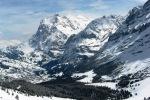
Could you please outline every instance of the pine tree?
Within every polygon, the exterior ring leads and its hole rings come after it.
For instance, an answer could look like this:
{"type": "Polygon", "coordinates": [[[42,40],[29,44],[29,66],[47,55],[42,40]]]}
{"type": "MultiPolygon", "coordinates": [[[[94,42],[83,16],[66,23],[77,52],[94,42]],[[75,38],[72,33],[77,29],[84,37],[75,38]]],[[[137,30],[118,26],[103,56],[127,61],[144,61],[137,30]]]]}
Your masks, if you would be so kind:
{"type": "Polygon", "coordinates": [[[15,100],[19,100],[19,96],[17,94],[15,98],[17,99],[15,100]]]}

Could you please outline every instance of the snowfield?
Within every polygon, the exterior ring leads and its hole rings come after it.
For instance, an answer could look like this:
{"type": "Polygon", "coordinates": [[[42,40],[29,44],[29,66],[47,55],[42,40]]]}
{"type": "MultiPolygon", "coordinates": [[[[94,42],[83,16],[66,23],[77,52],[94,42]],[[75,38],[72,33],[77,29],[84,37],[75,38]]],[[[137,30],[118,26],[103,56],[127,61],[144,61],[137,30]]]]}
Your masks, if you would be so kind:
{"type": "Polygon", "coordinates": [[[79,82],[88,83],[92,83],[93,77],[97,75],[92,71],[94,70],[89,71],[84,73],[76,73],[72,75],[73,78],[84,77],[83,79],[77,81],[79,82]]]}
{"type": "Polygon", "coordinates": [[[129,90],[133,95],[134,96],[126,100],[144,100],[144,96],[146,98],[150,97],[150,78],[147,78],[139,82],[135,83],[132,85],[131,86],[129,89],[129,90]]]}

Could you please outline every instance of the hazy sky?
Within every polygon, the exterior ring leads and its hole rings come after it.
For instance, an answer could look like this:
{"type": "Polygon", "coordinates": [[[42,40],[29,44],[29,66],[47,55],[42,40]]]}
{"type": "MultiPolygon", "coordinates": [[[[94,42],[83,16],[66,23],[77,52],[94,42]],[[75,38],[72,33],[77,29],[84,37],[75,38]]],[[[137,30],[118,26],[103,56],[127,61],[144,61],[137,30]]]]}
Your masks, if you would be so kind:
{"type": "Polygon", "coordinates": [[[126,15],[130,8],[131,9],[136,6],[141,5],[145,2],[147,1],[145,0],[0,0],[0,39],[25,39],[35,33],[38,27],[40,20],[45,17],[52,15],[50,14],[60,13],[64,13],[79,14],[86,15],[94,17],[99,17],[103,15],[116,14],[126,15]]]}

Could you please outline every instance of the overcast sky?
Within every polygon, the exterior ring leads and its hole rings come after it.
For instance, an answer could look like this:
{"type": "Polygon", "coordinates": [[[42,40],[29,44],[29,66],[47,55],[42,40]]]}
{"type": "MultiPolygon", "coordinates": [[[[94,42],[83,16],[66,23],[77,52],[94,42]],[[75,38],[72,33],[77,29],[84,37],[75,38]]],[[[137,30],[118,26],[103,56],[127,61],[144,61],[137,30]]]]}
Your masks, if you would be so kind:
{"type": "Polygon", "coordinates": [[[49,16],[56,13],[78,14],[87,15],[93,17],[99,17],[104,15],[115,14],[126,15],[129,10],[136,6],[141,5],[145,2],[147,1],[145,0],[0,0],[0,39],[25,39],[35,33],[38,27],[40,20],[45,17],[49,16]]]}

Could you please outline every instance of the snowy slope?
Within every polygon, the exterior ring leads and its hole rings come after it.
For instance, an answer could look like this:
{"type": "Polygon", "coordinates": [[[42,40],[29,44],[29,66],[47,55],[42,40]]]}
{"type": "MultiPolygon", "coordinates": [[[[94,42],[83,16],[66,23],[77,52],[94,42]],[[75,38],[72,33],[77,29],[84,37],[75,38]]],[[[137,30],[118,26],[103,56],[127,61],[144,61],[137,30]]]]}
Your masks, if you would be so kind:
{"type": "Polygon", "coordinates": [[[74,99],[65,98],[51,97],[44,97],[30,96],[26,94],[20,93],[20,92],[9,89],[2,90],[2,87],[0,87],[0,100],[72,100],[74,99]]]}
{"type": "Polygon", "coordinates": [[[144,100],[144,98],[149,98],[150,96],[149,92],[150,94],[150,89],[149,91],[150,87],[150,84],[149,86],[150,80],[150,78],[147,78],[139,82],[132,84],[130,88],[129,89],[130,93],[131,91],[133,95],[134,96],[126,100],[144,100]]]}

